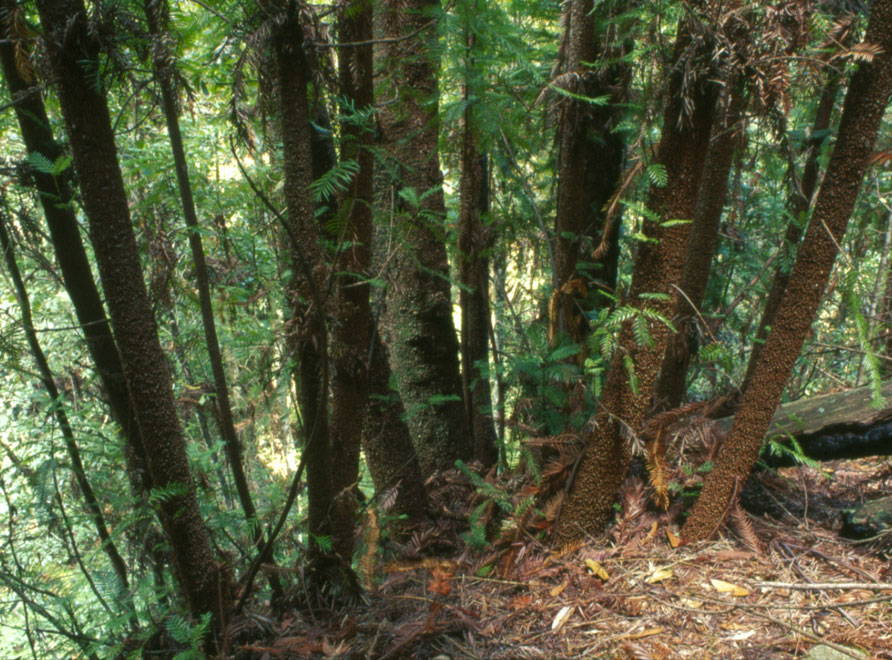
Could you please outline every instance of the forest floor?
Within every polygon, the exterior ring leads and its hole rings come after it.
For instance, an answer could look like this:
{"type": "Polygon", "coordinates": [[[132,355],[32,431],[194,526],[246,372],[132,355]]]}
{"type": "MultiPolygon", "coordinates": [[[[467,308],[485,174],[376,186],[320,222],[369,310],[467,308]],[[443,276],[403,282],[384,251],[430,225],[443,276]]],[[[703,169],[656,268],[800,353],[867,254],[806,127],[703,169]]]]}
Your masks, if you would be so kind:
{"type": "Polygon", "coordinates": [[[743,497],[751,531],[738,536],[727,529],[710,543],[678,548],[676,527],[643,517],[635,528],[622,519],[602,536],[558,552],[531,538],[507,548],[472,551],[458,546],[451,556],[397,559],[377,564],[363,603],[327,617],[297,611],[268,624],[263,640],[257,634],[262,613],[250,612],[236,623],[230,658],[430,658],[435,660],[533,658],[888,658],[892,660],[892,575],[888,558],[890,536],[859,543],[839,537],[843,511],[861,502],[892,494],[892,462],[877,459],[826,463],[819,468],[802,467],[782,469],[751,478],[743,497]]]}

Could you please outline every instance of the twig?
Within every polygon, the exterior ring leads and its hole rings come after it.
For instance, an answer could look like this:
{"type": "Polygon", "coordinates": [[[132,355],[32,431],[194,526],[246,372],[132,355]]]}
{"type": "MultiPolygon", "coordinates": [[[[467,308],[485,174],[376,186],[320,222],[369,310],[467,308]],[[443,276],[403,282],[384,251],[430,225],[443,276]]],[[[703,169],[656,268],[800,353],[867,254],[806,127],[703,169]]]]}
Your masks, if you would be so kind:
{"type": "Polygon", "coordinates": [[[753,584],[755,587],[772,588],[776,589],[783,588],[795,590],[819,590],[842,589],[846,590],[853,589],[876,590],[892,590],[892,583],[849,582],[801,583],[777,582],[761,582],[753,584]]]}

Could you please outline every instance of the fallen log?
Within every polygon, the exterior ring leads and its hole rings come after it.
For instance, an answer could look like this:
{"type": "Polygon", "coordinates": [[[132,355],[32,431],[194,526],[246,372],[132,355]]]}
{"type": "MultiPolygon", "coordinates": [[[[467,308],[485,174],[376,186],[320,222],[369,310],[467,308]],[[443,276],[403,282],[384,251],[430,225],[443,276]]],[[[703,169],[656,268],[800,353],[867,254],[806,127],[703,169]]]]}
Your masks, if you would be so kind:
{"type": "MultiPolygon", "coordinates": [[[[780,406],[767,433],[762,455],[762,461],[773,467],[793,466],[797,463],[796,456],[791,437],[796,441],[805,457],[818,461],[892,455],[892,380],[882,384],[882,395],[886,402],[881,408],[874,405],[872,387],[867,386],[803,399],[780,406]]],[[[716,420],[720,431],[727,432],[730,428],[733,416],[716,420]]]]}

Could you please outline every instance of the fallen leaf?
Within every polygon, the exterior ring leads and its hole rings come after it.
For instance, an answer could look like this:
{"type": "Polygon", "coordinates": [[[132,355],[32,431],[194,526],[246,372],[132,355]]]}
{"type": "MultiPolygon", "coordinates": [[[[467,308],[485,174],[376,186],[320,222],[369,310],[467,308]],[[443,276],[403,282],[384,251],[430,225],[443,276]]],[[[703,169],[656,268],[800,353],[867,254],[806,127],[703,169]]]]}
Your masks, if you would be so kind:
{"type": "Polygon", "coordinates": [[[692,609],[698,609],[702,606],[703,602],[694,599],[682,598],[680,602],[682,606],[692,609]]]}
{"type": "Polygon", "coordinates": [[[551,625],[551,630],[555,631],[561,628],[573,612],[574,606],[563,606],[558,612],[551,625]]]}
{"type": "Polygon", "coordinates": [[[717,579],[711,579],[710,581],[714,589],[715,589],[721,593],[729,593],[734,596],[739,597],[743,597],[749,595],[749,590],[743,587],[717,579]]]}
{"type": "Polygon", "coordinates": [[[674,574],[671,568],[662,568],[664,569],[659,569],[650,574],[645,580],[647,582],[653,584],[663,581],[672,577],[674,574]]]}
{"type": "Polygon", "coordinates": [[[679,547],[680,543],[680,538],[675,534],[671,530],[667,529],[666,532],[670,545],[673,549],[679,547]]]}
{"type": "Polygon", "coordinates": [[[605,581],[609,579],[609,575],[599,562],[589,558],[585,558],[585,563],[588,569],[596,576],[605,581]]]}
{"type": "Polygon", "coordinates": [[[552,597],[556,597],[562,593],[566,588],[569,582],[565,581],[562,583],[552,588],[548,594],[552,597]]]}
{"type": "Polygon", "coordinates": [[[638,633],[633,634],[628,636],[627,639],[633,640],[655,635],[662,633],[664,631],[664,627],[660,626],[647,629],[638,633]]]}

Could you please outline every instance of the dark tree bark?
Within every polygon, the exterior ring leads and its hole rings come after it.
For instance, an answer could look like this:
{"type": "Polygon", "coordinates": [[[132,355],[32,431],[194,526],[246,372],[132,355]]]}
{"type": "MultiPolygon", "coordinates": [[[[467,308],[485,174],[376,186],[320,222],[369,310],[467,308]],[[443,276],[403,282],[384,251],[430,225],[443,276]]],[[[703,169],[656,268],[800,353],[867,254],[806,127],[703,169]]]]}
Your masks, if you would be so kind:
{"type": "Polygon", "coordinates": [[[718,244],[720,223],[727,193],[729,177],[736,147],[739,143],[740,129],[739,125],[745,105],[745,94],[736,79],[729,82],[730,97],[727,108],[713,129],[713,134],[699,191],[679,286],[684,295],[679,295],[672,320],[677,332],[673,335],[663,359],[659,377],[654,390],[654,411],[661,411],[675,408],[682,404],[686,390],[686,377],[691,360],[696,353],[699,344],[697,336],[698,316],[708,285],[712,263],[718,244]]]}
{"type": "MultiPolygon", "coordinates": [[[[587,155],[589,151],[589,132],[593,129],[589,103],[569,97],[559,97],[560,116],[558,130],[557,198],[555,255],[555,286],[558,290],[575,277],[586,210],[587,195],[585,189],[587,155]]],[[[594,22],[594,0],[571,0],[567,14],[567,56],[566,68],[559,78],[565,82],[561,86],[576,94],[590,96],[593,91],[594,74],[591,67],[597,56],[594,22]]]]}
{"type": "MultiPolygon", "coordinates": [[[[623,324],[600,403],[601,410],[596,416],[575,479],[564,503],[556,532],[559,542],[571,542],[584,534],[601,531],[612,515],[616,493],[627,472],[630,458],[622,428],[638,430],[650,405],[652,390],[671,332],[664,323],[651,323],[649,329],[652,346],[637,345],[631,320],[623,324]]],[[[693,217],[713,121],[716,91],[705,70],[710,54],[692,45],[688,24],[681,23],[676,45],[673,69],[670,73],[661,139],[655,161],[664,165],[667,175],[666,187],[652,189],[649,205],[661,222],[693,217]],[[683,91],[684,69],[696,70],[699,65],[701,72],[697,80],[687,81],[692,113],[685,117],[683,91]]],[[[645,219],[643,232],[652,240],[639,244],[628,304],[641,309],[652,309],[669,318],[678,298],[674,286],[680,279],[690,225],[677,223],[668,226],[645,219]],[[664,293],[667,299],[649,299],[640,296],[653,293],[664,293]]]]}
{"type": "Polygon", "coordinates": [[[81,458],[80,451],[49,364],[41,347],[33,323],[29,298],[16,261],[9,235],[6,229],[5,220],[0,217],[0,249],[2,249],[5,263],[14,287],[14,293],[20,308],[23,329],[33,358],[37,365],[41,380],[51,400],[52,411],[59,425],[71,464],[71,469],[84,501],[85,507],[98,535],[103,550],[108,557],[120,585],[123,600],[133,609],[133,603],[127,591],[129,587],[126,565],[110,535],[101,507],[89,481],[81,458]]]}
{"type": "MultiPolygon", "coordinates": [[[[270,9],[280,13],[272,39],[274,57],[277,70],[288,232],[292,254],[292,321],[297,358],[296,375],[298,402],[303,425],[309,502],[308,521],[311,539],[332,535],[329,514],[334,495],[332,481],[328,408],[328,339],[322,299],[318,285],[324,270],[319,230],[315,220],[314,207],[310,194],[313,172],[311,118],[307,93],[307,57],[304,51],[304,32],[296,3],[285,0],[270,9]]],[[[311,552],[318,556],[323,549],[312,540],[311,552]]]]}
{"type": "MultiPolygon", "coordinates": [[[[356,508],[355,491],[359,477],[359,459],[363,426],[363,417],[368,395],[368,363],[370,315],[368,275],[371,258],[373,173],[374,161],[370,148],[374,135],[372,128],[354,119],[341,122],[341,160],[355,160],[359,168],[339,206],[346,214],[346,223],[337,240],[343,247],[337,257],[337,284],[336,321],[332,345],[332,393],[331,452],[338,459],[332,461],[332,480],[335,496],[332,512],[332,530],[335,551],[348,562],[353,555],[356,508]]],[[[355,112],[367,111],[374,102],[372,44],[339,48],[338,69],[341,93],[350,101],[355,112]]],[[[369,42],[372,37],[372,5],[370,0],[356,0],[343,8],[338,21],[339,42],[369,42]]]]}
{"type": "Polygon", "coordinates": [[[717,530],[758,455],[762,441],[796,360],[818,310],[862,182],[884,113],[892,93],[892,0],[874,0],[864,42],[880,46],[882,50],[870,63],[861,63],[852,78],[845,99],[836,142],[822,186],[815,201],[814,210],[776,317],[730,430],[682,533],[683,539],[689,542],[707,539],[717,530]]]}
{"type": "MultiPolygon", "coordinates": [[[[61,271],[63,283],[72,302],[78,322],[83,330],[89,352],[108,398],[112,416],[121,429],[127,445],[128,473],[135,490],[147,495],[152,486],[142,441],[128,392],[120,359],[79,231],[72,203],[72,196],[67,173],[57,178],[46,172],[34,171],[33,176],[39,199],[47,221],[55,255],[61,271]]],[[[16,115],[27,152],[40,154],[55,163],[63,154],[52,133],[39,86],[34,81],[28,82],[17,69],[14,42],[19,37],[10,30],[7,35],[10,39],[0,43],[0,61],[8,88],[15,102],[16,115]]],[[[7,26],[12,27],[17,9],[15,0],[4,0],[1,5],[7,16],[7,26]]]]}
{"type": "Polygon", "coordinates": [[[83,204],[89,220],[91,238],[131,399],[145,448],[154,487],[167,493],[158,503],[159,515],[173,552],[174,567],[191,614],[212,613],[219,628],[226,624],[227,588],[216,562],[199,509],[176,409],[166,360],[160,345],[140,265],[139,256],[129,212],[127,196],[118,162],[110,116],[99,78],[98,45],[92,37],[82,0],[40,0],[37,4],[64,117],[82,193],[83,204]]]}
{"type": "Polygon", "coordinates": [[[473,108],[471,102],[472,77],[474,73],[474,36],[467,27],[465,67],[468,71],[463,92],[465,107],[460,163],[460,181],[459,186],[460,204],[458,250],[460,291],[462,380],[463,396],[468,426],[473,434],[474,456],[487,470],[499,461],[498,441],[491,411],[492,402],[488,363],[489,353],[490,306],[489,301],[489,251],[493,242],[493,232],[484,228],[480,215],[489,213],[489,199],[487,161],[485,154],[480,154],[476,143],[473,108]]]}
{"type": "Polygon", "coordinates": [[[801,179],[795,186],[787,206],[790,218],[785,235],[783,248],[784,252],[783,260],[776,270],[755,337],[753,341],[752,349],[741,391],[745,391],[752,379],[755,367],[770,329],[774,324],[790,277],[792,265],[817,185],[820,165],[821,147],[828,131],[839,87],[839,76],[831,72],[822,93],[813,123],[807,158],[801,179]]]}
{"type": "Polygon", "coordinates": [[[400,394],[407,409],[407,421],[422,471],[426,475],[452,467],[457,458],[468,462],[473,456],[473,444],[463,409],[458,357],[459,348],[452,317],[449,271],[445,246],[445,210],[438,150],[438,54],[436,16],[439,0],[388,0],[382,5],[383,36],[393,40],[386,44],[385,64],[391,75],[387,89],[379,91],[381,98],[394,99],[382,104],[380,112],[382,137],[389,156],[401,171],[400,185],[408,203],[400,210],[394,231],[396,250],[392,260],[392,279],[388,289],[386,310],[392,368],[398,377],[400,394]]]}

